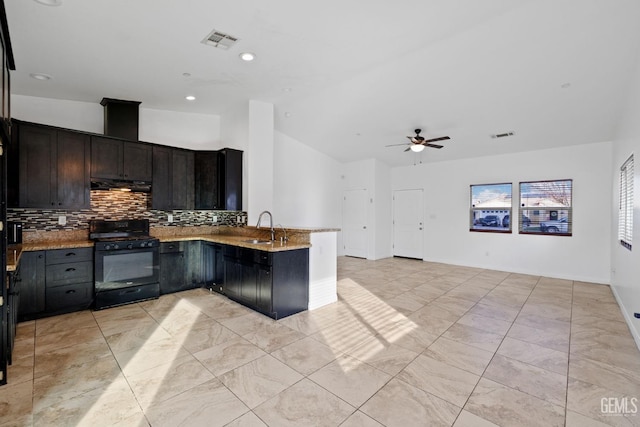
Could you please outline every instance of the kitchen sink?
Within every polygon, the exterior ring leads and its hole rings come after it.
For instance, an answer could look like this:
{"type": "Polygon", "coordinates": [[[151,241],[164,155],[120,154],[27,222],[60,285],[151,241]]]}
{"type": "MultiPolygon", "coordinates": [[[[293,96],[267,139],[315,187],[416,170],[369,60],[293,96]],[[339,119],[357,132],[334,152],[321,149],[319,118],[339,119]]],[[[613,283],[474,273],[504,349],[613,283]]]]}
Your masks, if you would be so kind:
{"type": "Polygon", "coordinates": [[[242,242],[253,244],[269,244],[273,242],[270,240],[252,239],[247,239],[249,240],[245,240],[242,242]]]}

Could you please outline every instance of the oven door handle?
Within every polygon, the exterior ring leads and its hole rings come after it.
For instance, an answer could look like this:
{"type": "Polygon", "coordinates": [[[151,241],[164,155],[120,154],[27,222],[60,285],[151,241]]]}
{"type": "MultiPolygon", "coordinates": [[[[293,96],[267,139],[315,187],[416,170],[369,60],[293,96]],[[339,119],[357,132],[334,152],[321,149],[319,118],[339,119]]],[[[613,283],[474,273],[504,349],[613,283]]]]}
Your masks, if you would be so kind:
{"type": "Polygon", "coordinates": [[[139,288],[135,288],[137,289],[130,289],[123,292],[124,293],[126,294],[137,293],[141,292],[141,289],[139,288]]]}

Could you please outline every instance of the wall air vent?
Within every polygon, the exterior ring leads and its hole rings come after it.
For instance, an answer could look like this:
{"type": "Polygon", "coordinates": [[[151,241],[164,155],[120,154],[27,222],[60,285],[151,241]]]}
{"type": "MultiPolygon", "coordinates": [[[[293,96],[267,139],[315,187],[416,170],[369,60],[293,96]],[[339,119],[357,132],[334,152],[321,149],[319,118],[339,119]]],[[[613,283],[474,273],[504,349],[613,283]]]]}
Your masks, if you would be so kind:
{"type": "Polygon", "coordinates": [[[202,43],[226,50],[232,47],[238,40],[237,38],[219,31],[213,30],[201,41],[202,43]]]}
{"type": "Polygon", "coordinates": [[[490,135],[490,136],[492,139],[509,137],[514,135],[514,132],[504,132],[506,133],[494,134],[490,135]]]}

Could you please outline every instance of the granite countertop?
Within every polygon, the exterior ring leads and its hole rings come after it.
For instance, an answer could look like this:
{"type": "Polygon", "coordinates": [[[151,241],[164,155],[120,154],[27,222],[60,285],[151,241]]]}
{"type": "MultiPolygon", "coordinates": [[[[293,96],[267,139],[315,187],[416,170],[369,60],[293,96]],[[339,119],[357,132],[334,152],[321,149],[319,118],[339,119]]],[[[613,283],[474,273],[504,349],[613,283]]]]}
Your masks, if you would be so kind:
{"type": "MultiPolygon", "coordinates": [[[[252,243],[247,241],[253,239],[270,240],[270,231],[263,228],[259,229],[250,226],[237,228],[231,227],[227,228],[206,226],[207,227],[152,227],[150,233],[162,242],[177,241],[191,241],[198,240],[236,246],[270,252],[275,252],[311,248],[309,234],[319,232],[334,232],[340,230],[336,228],[315,228],[289,227],[285,228],[289,242],[281,242],[282,229],[276,228],[276,240],[270,243],[252,243]]],[[[36,232],[31,239],[27,239],[21,244],[9,245],[7,249],[7,272],[15,271],[22,252],[87,247],[94,247],[94,242],[88,239],[88,233],[84,231],[75,231],[71,232],[54,232],[46,233],[36,232]]]]}
{"type": "Polygon", "coordinates": [[[185,236],[173,235],[171,236],[164,236],[158,237],[160,242],[181,241],[189,241],[198,240],[248,248],[271,252],[275,252],[300,249],[310,248],[311,244],[307,243],[291,242],[281,242],[277,240],[270,243],[253,243],[246,241],[253,239],[251,236],[243,235],[189,235],[185,236]]]}

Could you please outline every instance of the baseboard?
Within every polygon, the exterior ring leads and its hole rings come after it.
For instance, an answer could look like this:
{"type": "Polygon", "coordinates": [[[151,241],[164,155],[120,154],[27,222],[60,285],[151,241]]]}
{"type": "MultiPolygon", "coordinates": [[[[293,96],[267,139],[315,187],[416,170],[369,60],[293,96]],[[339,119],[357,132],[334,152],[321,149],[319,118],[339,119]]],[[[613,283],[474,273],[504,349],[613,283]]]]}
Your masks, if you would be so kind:
{"type": "Polygon", "coordinates": [[[634,324],[633,319],[625,308],[620,297],[617,292],[615,287],[611,286],[612,291],[615,299],[619,306],[627,324],[638,349],[640,350],[640,332],[636,329],[634,324]]]}

